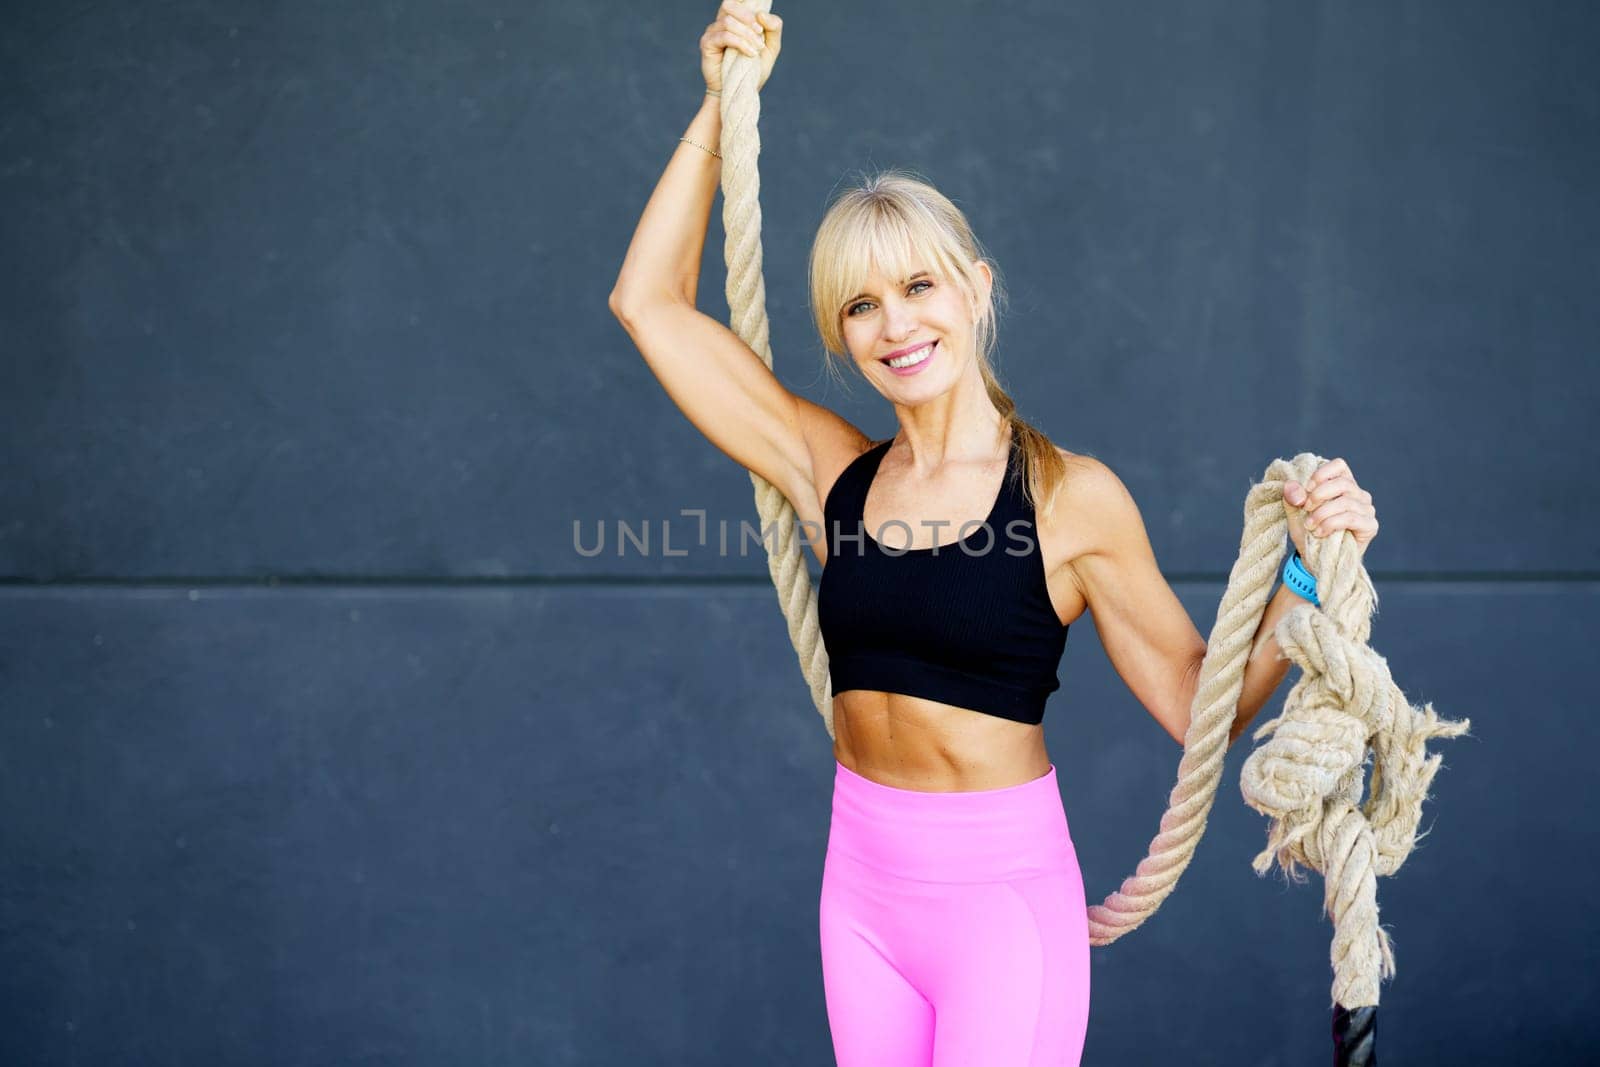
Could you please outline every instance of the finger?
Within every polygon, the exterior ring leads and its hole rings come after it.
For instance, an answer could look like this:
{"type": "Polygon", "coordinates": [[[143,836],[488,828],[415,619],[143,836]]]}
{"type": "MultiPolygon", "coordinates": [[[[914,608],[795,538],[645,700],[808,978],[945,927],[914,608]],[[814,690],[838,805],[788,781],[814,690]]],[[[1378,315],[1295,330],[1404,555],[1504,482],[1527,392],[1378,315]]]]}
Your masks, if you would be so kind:
{"type": "Polygon", "coordinates": [[[1337,458],[1328,461],[1321,465],[1314,473],[1309,480],[1312,489],[1326,481],[1342,474],[1346,475],[1350,473],[1348,466],[1342,458],[1337,458]]]}
{"type": "Polygon", "coordinates": [[[728,7],[729,14],[742,26],[757,34],[761,32],[759,24],[755,14],[748,6],[735,0],[730,0],[728,7]]]}
{"type": "Polygon", "coordinates": [[[766,52],[775,55],[781,47],[781,31],[763,22],[762,33],[766,52]]]}
{"type": "Polygon", "coordinates": [[[1326,502],[1317,508],[1308,512],[1308,518],[1319,517],[1347,512],[1359,515],[1375,515],[1375,509],[1371,504],[1349,496],[1345,496],[1326,502]]]}
{"type": "Polygon", "coordinates": [[[741,35],[755,53],[759,53],[765,48],[764,31],[752,19],[748,21],[739,21],[737,25],[741,35]]]}
{"type": "Polygon", "coordinates": [[[732,16],[726,16],[724,22],[724,39],[729,46],[736,47],[741,51],[752,56],[757,54],[757,46],[750,31],[736,18],[732,16]]]}
{"type": "Polygon", "coordinates": [[[730,39],[731,32],[725,17],[720,17],[708,25],[705,32],[702,36],[702,47],[708,52],[719,52],[733,43],[730,39]]]}
{"type": "Polygon", "coordinates": [[[1338,496],[1340,492],[1340,486],[1337,479],[1319,478],[1313,476],[1303,507],[1310,509],[1327,502],[1338,496]]]}
{"type": "Polygon", "coordinates": [[[1324,505],[1308,515],[1305,528],[1324,535],[1329,531],[1361,523],[1376,515],[1369,506],[1342,498],[1324,505]]]}
{"type": "Polygon", "coordinates": [[[730,44],[745,49],[751,48],[750,34],[748,30],[735,15],[727,15],[722,19],[725,37],[730,44]]]}
{"type": "Polygon", "coordinates": [[[1348,532],[1360,543],[1364,544],[1375,538],[1379,526],[1375,519],[1357,517],[1346,520],[1340,520],[1334,524],[1312,532],[1314,536],[1325,538],[1331,537],[1341,532],[1348,532]]]}
{"type": "Polygon", "coordinates": [[[1365,498],[1370,501],[1370,495],[1360,488],[1352,477],[1345,475],[1333,477],[1318,483],[1308,495],[1309,507],[1346,495],[1359,499],[1365,498]]]}
{"type": "Polygon", "coordinates": [[[1305,521],[1307,530],[1323,531],[1329,527],[1343,511],[1344,501],[1332,501],[1307,511],[1305,521]]]}

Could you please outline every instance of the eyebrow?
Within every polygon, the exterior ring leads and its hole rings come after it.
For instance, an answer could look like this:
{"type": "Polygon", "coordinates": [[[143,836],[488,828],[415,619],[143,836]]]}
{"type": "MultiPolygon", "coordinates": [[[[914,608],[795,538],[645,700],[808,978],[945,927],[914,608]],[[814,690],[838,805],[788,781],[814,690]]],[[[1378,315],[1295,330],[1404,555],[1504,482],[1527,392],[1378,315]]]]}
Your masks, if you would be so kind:
{"type": "MultiPolygon", "coordinates": [[[[924,270],[916,273],[907,278],[903,279],[900,284],[903,286],[920,278],[931,277],[930,271],[924,270]]],[[[842,309],[847,309],[854,301],[870,296],[870,293],[863,292],[849,298],[841,305],[842,309]]]]}

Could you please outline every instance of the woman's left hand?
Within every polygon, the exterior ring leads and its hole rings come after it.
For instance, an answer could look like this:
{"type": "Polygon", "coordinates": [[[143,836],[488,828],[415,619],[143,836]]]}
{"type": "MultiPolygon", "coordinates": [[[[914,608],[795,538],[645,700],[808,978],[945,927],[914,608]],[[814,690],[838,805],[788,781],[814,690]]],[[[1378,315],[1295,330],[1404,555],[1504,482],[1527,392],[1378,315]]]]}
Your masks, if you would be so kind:
{"type": "Polygon", "coordinates": [[[1291,539],[1303,559],[1306,555],[1305,540],[1307,530],[1319,537],[1328,537],[1340,530],[1350,530],[1361,554],[1380,530],[1371,494],[1359,487],[1343,459],[1333,459],[1320,466],[1312,475],[1307,486],[1291,481],[1285,482],[1283,491],[1291,539]]]}

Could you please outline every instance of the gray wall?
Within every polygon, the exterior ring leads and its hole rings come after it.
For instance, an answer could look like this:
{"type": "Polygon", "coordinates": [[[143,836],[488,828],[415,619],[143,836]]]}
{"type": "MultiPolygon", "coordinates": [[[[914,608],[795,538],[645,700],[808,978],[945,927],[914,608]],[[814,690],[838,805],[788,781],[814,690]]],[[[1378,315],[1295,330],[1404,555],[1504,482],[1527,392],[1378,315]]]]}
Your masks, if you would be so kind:
{"type": "MultiPolygon", "coordinates": [[[[827,738],[800,679],[762,558],[689,543],[682,508],[730,525],[755,519],[749,479],[679,415],[604,306],[633,224],[700,98],[695,46],[714,3],[186,3],[10,6],[0,28],[0,507],[0,1062],[23,1064],[819,1064],[831,1062],[815,926],[833,769],[827,738]],[[573,527],[652,524],[652,552],[581,556],[573,527]],[[683,556],[659,551],[665,520],[683,556]]],[[[1585,669],[1600,627],[1600,538],[1594,536],[1600,273],[1600,18],[1574,2],[895,3],[784,6],[786,47],[762,100],[765,276],[779,376],[876,436],[893,432],[892,411],[864,385],[844,394],[824,377],[806,306],[805,251],[829,196],[851,173],[895,164],[923,171],[967,210],[1013,289],[998,364],[1026,418],[1119,471],[1140,504],[1161,565],[1205,634],[1237,549],[1243,496],[1273,458],[1307,450],[1347,458],[1384,524],[1366,559],[1383,596],[1372,639],[1411,700],[1474,722],[1474,737],[1446,742],[1418,851],[1378,892],[1400,968],[1382,994],[1381,1049],[1398,1063],[1585,1063],[1596,1047],[1595,828],[1586,815],[1599,729],[1585,669]]],[[[1087,1063],[1303,1064],[1328,1057],[1329,938],[1320,889],[1253,875],[1266,824],[1237,799],[1237,745],[1199,855],[1156,918],[1096,956],[1087,1063]]],[[[1154,834],[1180,753],[1111,670],[1088,618],[1074,627],[1046,728],[1092,900],[1116,888],[1154,834]]],[[[701,306],[724,317],[720,199],[706,248],[701,306]]]]}

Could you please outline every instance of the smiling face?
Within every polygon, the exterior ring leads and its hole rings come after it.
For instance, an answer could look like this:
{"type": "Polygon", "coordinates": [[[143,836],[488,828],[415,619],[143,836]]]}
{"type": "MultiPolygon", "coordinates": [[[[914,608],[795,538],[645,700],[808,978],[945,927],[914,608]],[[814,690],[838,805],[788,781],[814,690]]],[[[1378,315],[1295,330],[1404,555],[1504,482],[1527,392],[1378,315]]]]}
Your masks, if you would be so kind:
{"type": "Polygon", "coordinates": [[[961,210],[931,184],[910,173],[895,169],[869,176],[863,183],[840,194],[825,212],[812,243],[807,265],[811,313],[832,374],[841,365],[851,365],[894,405],[920,405],[935,397],[951,395],[957,384],[979,396],[999,388],[991,370],[998,314],[1005,301],[1005,288],[961,210]],[[883,361],[900,350],[918,348],[926,342],[937,343],[930,357],[918,366],[892,367],[883,361]]]}
{"type": "MultiPolygon", "coordinates": [[[[932,269],[916,266],[906,278],[892,280],[874,269],[854,296],[844,302],[838,314],[844,344],[861,373],[885,396],[899,403],[918,403],[949,390],[972,366],[975,342],[975,311],[959,281],[932,269]]],[[[974,283],[987,288],[989,268],[980,261],[973,264],[974,283]]]]}

